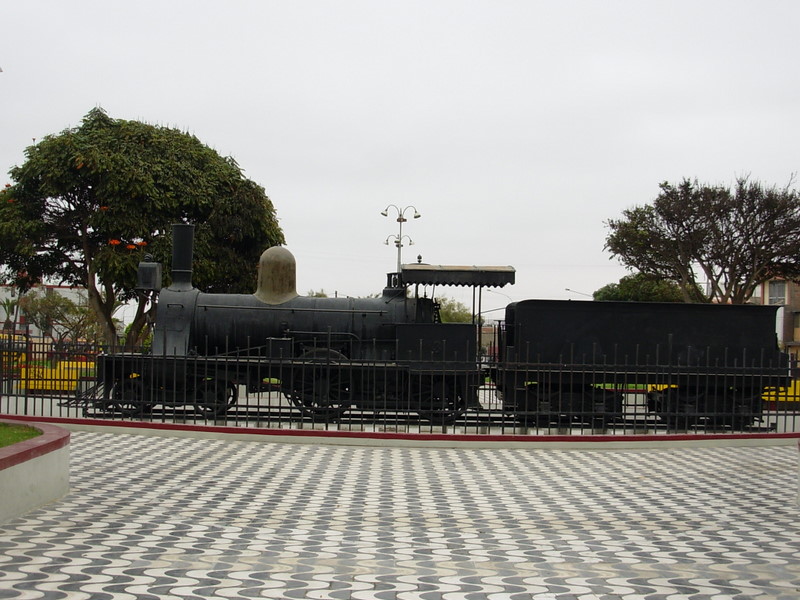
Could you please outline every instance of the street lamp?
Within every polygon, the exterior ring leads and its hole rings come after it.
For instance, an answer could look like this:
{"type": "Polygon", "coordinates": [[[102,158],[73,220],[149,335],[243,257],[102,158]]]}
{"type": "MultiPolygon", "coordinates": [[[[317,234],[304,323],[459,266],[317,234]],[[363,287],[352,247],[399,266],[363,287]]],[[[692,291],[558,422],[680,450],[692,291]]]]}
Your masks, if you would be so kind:
{"type": "Polygon", "coordinates": [[[590,294],[589,294],[571,289],[569,288],[565,288],[565,292],[566,291],[576,294],[592,298],[594,297],[590,294]]]}
{"type": "Polygon", "coordinates": [[[407,210],[414,209],[413,219],[420,218],[421,215],[414,206],[409,206],[402,208],[390,203],[380,214],[385,217],[389,217],[389,209],[392,208],[397,212],[397,216],[396,220],[399,225],[399,234],[388,236],[384,244],[388,245],[390,239],[394,239],[394,243],[397,248],[397,272],[401,272],[402,258],[402,250],[404,238],[408,240],[408,245],[413,245],[412,239],[407,235],[403,235],[403,225],[407,220],[404,215],[407,210]]]}

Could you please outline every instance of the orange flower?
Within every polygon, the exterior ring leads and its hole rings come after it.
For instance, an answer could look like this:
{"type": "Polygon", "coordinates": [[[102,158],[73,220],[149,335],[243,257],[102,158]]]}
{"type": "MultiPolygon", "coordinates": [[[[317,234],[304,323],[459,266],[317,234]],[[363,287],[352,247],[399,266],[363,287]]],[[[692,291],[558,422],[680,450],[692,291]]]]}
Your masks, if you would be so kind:
{"type": "Polygon", "coordinates": [[[136,242],[137,247],[138,246],[143,247],[147,245],[147,242],[145,241],[140,241],[136,242]]]}
{"type": "Polygon", "coordinates": [[[113,246],[117,246],[121,244],[122,243],[121,240],[117,239],[111,239],[110,241],[109,239],[109,244],[113,246]]]}
{"type": "Polygon", "coordinates": [[[136,249],[136,245],[132,244],[127,244],[125,249],[132,250],[136,249]]]}
{"type": "Polygon", "coordinates": [[[101,206],[100,205],[99,210],[104,211],[106,211],[110,208],[107,206],[101,206]]]}

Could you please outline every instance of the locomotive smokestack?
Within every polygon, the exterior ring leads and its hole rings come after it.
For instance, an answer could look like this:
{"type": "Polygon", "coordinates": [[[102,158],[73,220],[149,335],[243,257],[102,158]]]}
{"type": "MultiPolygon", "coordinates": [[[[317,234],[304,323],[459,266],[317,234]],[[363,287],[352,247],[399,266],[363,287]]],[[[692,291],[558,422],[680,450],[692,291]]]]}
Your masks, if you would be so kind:
{"type": "Polygon", "coordinates": [[[194,225],[174,224],[173,229],[172,283],[171,288],[178,291],[186,291],[192,289],[192,273],[193,243],[194,225]]]}

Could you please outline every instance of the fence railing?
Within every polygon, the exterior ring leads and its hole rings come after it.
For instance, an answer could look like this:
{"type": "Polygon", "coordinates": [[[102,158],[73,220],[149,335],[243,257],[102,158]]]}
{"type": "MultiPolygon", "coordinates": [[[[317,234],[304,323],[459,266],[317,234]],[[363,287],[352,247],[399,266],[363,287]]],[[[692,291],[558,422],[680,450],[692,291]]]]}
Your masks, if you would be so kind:
{"type": "Polygon", "coordinates": [[[318,429],[349,431],[538,435],[603,433],[613,435],[665,433],[800,432],[800,385],[788,377],[790,370],[769,365],[683,367],[600,363],[514,363],[420,360],[403,363],[391,360],[355,360],[325,349],[307,353],[301,358],[290,356],[155,357],[145,353],[102,352],[100,348],[74,347],[55,348],[51,343],[7,338],[0,341],[0,414],[66,418],[85,418],[284,429],[318,429]]]}

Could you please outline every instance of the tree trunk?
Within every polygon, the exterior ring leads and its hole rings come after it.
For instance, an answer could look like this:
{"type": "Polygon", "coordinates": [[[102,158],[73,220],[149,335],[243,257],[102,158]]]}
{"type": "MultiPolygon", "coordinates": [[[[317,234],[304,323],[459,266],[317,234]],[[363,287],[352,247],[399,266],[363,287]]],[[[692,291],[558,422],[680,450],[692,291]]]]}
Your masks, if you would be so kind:
{"type": "Polygon", "coordinates": [[[111,347],[115,347],[118,343],[116,329],[113,322],[113,300],[110,311],[108,303],[104,301],[92,278],[90,278],[87,286],[88,302],[90,309],[95,312],[103,326],[103,335],[105,343],[111,347]]]}
{"type": "Polygon", "coordinates": [[[154,310],[154,306],[149,310],[145,310],[150,298],[142,294],[138,299],[137,309],[133,320],[128,329],[124,346],[125,350],[132,350],[141,346],[148,331],[149,318],[154,310]]]}

